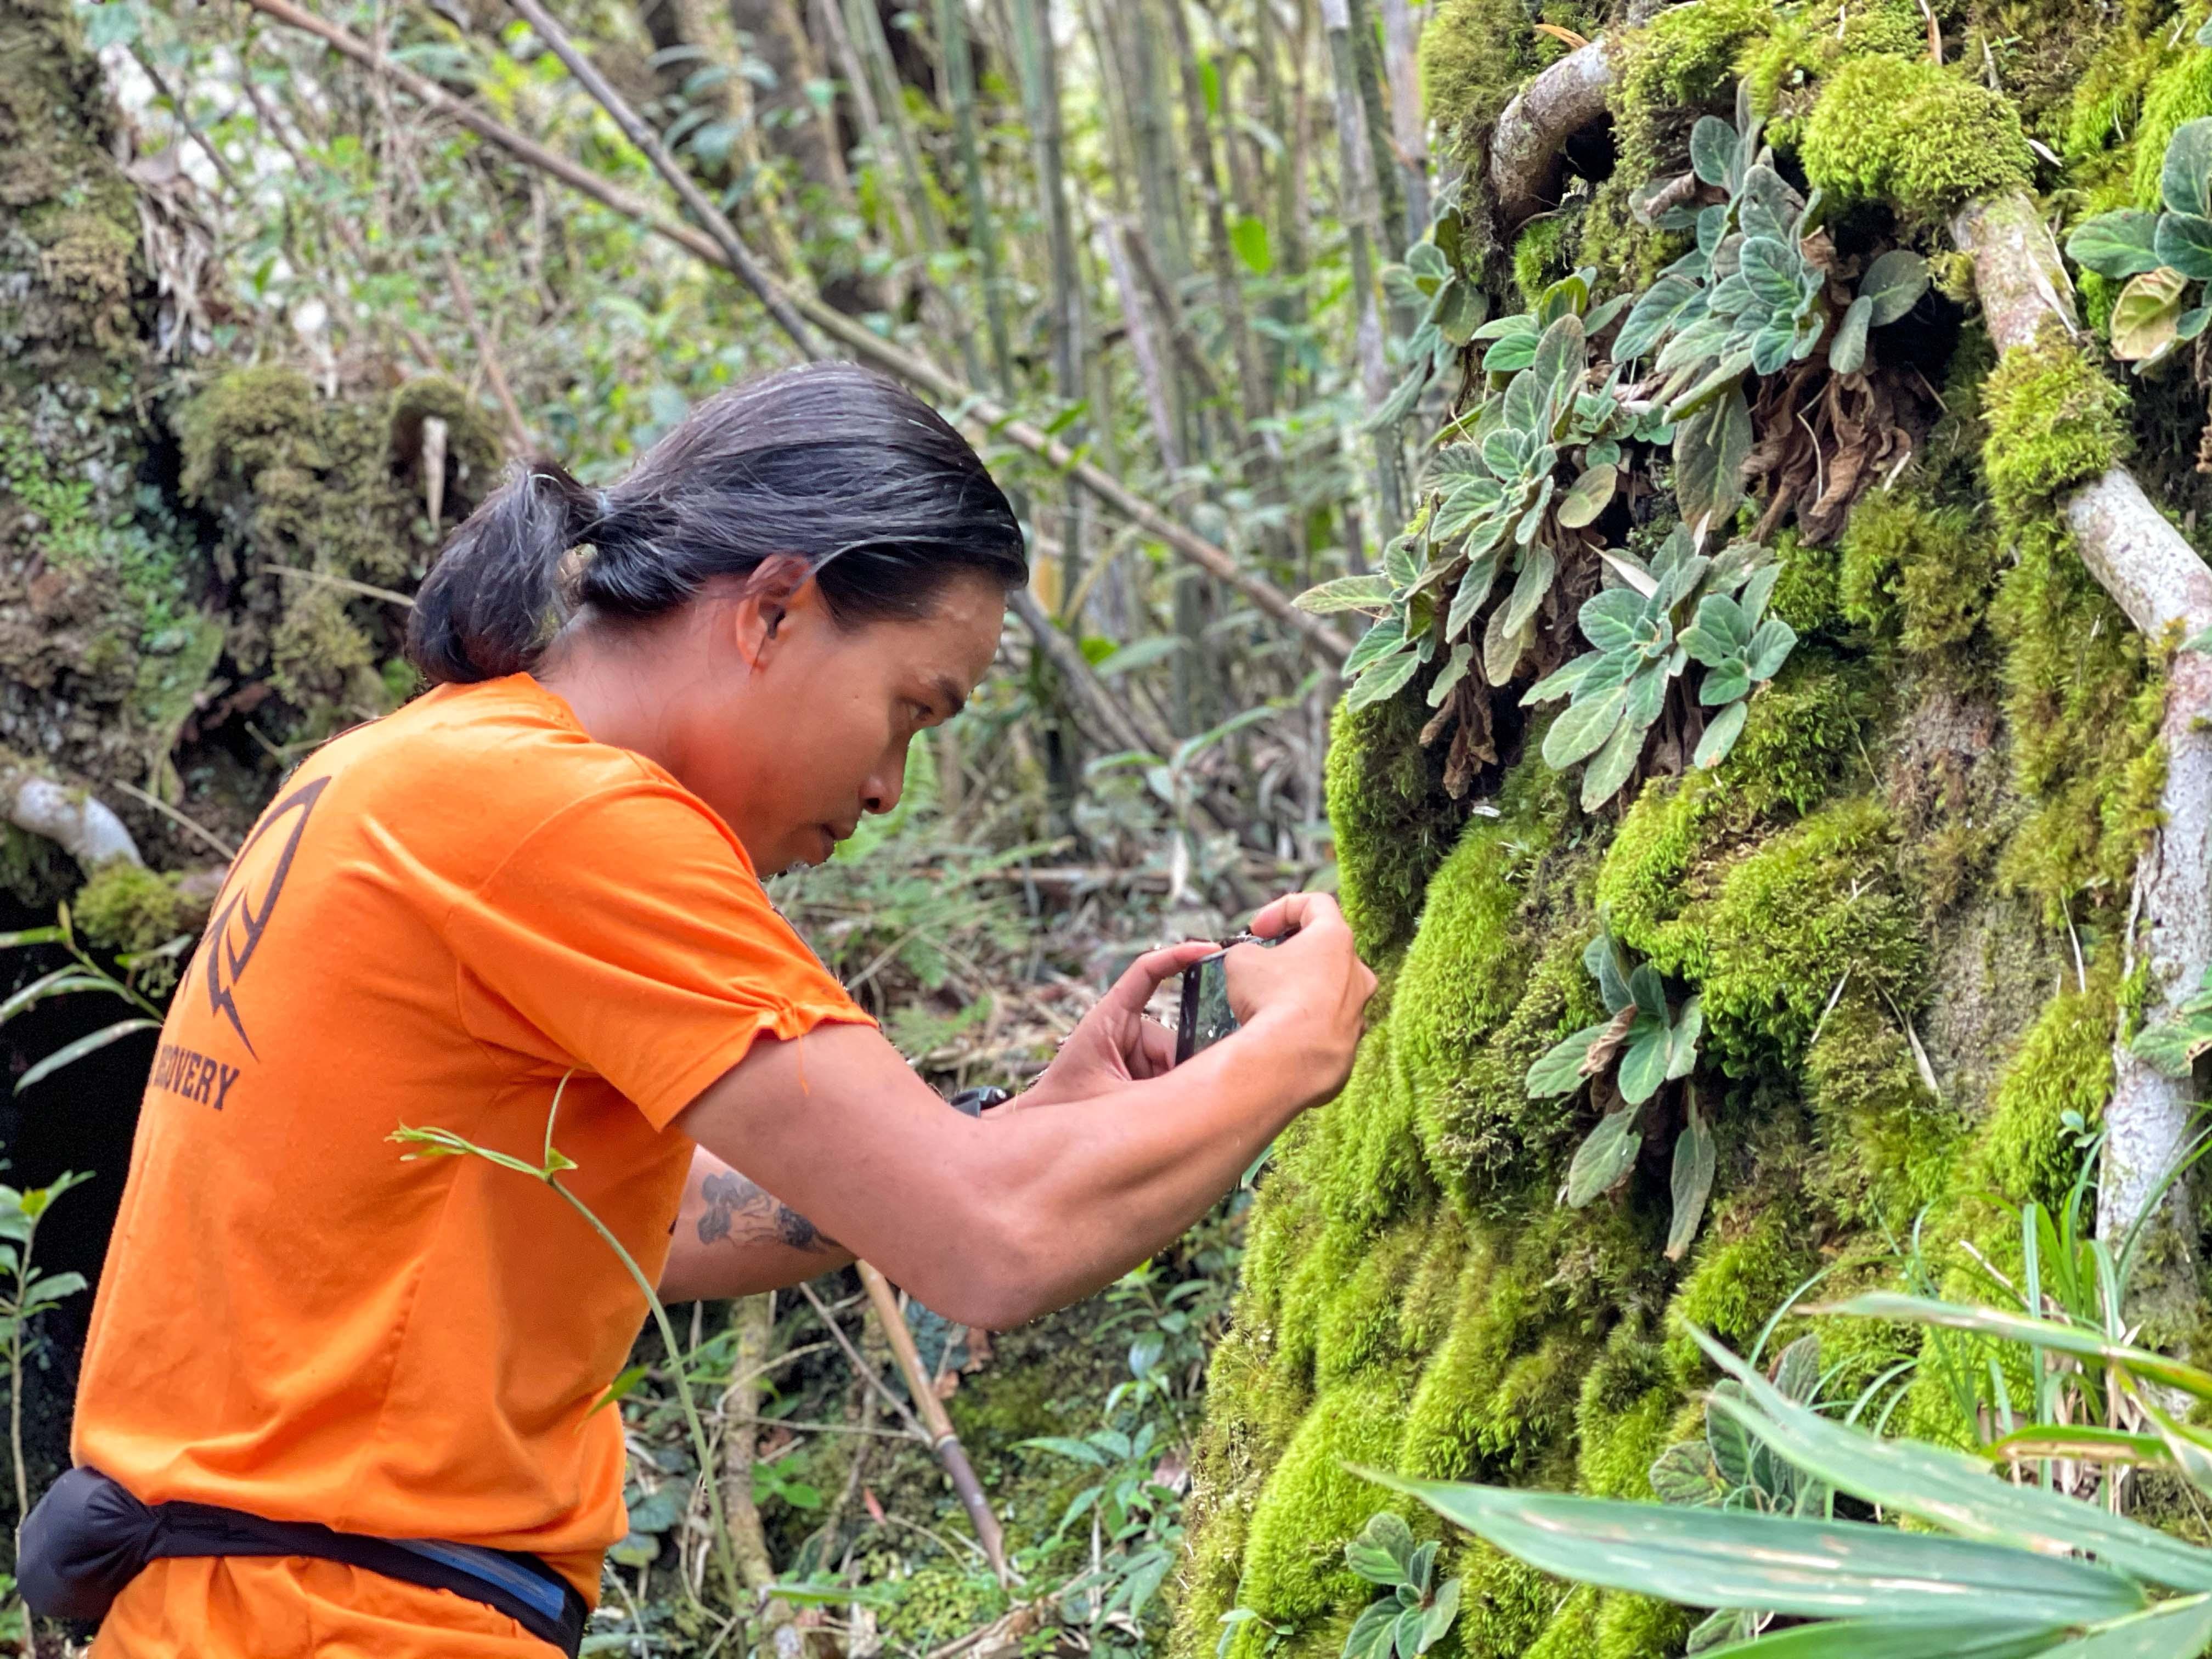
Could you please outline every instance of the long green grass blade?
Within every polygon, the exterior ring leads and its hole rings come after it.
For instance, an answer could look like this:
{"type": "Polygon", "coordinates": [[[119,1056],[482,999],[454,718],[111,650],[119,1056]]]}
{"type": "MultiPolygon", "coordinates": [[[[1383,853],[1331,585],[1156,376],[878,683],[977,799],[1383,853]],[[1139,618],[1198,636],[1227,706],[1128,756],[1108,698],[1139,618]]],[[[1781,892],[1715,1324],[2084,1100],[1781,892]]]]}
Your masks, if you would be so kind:
{"type": "Polygon", "coordinates": [[[2088,1329],[2018,1314],[1894,1293],[1868,1293],[1819,1311],[1944,1327],[2054,1350],[2124,1367],[2135,1375],[2176,1388],[2200,1399],[2212,1399],[2212,1374],[2178,1360],[2112,1340],[2088,1329]]]}
{"type": "Polygon", "coordinates": [[[1969,1538],[2057,1558],[2079,1550],[2136,1577],[2180,1590],[2212,1590],[2212,1554],[2136,1522],[2039,1486],[2014,1486],[1997,1479],[1984,1458],[1923,1443],[1885,1440],[1832,1422],[1792,1401],[1753,1369],[1693,1328],[1692,1334],[1715,1364],[1738,1379],[1745,1392],[1740,1397],[1715,1392],[1707,1409],[1736,1423],[1784,1458],[1839,1490],[1969,1538]]]}
{"type": "Polygon", "coordinates": [[[2212,1642],[2212,1597],[2199,1595],[2168,1601],[2138,1614],[2123,1618],[2047,1650],[2051,1659],[2197,1659],[2212,1642]]]}
{"type": "Polygon", "coordinates": [[[1712,1650],[1716,1659],[2027,1659],[2050,1651],[2071,1633],[2063,1626],[1900,1622],[1885,1620],[1850,1620],[1808,1625],[1712,1650]]]}
{"type": "Polygon", "coordinates": [[[26,1070],[13,1086],[18,1094],[71,1063],[123,1037],[142,1030],[159,1030],[160,1021],[137,1017],[120,1021],[76,1040],[49,1054],[26,1070]]]}
{"type": "Polygon", "coordinates": [[[1872,1617],[1951,1626],[2088,1626],[2142,1610],[2144,1596],[2134,1583],[2100,1566],[1976,1541],[1848,1522],[1825,1522],[1421,1480],[1360,1469],[1364,1477],[1419,1498],[1446,1518],[1534,1566],[1571,1579],[1698,1607],[1753,1608],[1803,1617],[1872,1617]]]}

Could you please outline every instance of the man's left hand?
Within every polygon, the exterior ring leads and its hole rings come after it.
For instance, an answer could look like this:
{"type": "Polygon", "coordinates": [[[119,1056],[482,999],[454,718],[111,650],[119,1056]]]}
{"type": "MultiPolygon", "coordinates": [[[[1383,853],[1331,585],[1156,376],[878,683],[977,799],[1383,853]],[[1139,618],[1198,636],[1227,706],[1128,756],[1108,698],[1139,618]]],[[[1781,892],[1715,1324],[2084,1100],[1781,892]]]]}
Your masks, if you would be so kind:
{"type": "Polygon", "coordinates": [[[1132,1083],[1163,1075],[1173,1067],[1176,1035],[1161,1023],[1146,1018],[1145,1010],[1161,985],[1195,962],[1219,949],[1218,944],[1202,939],[1168,946],[1139,956],[1064,1042],[1054,1060],[1033,1086],[1018,1097],[1014,1105],[1040,1105],[1097,1097],[1132,1083]]]}

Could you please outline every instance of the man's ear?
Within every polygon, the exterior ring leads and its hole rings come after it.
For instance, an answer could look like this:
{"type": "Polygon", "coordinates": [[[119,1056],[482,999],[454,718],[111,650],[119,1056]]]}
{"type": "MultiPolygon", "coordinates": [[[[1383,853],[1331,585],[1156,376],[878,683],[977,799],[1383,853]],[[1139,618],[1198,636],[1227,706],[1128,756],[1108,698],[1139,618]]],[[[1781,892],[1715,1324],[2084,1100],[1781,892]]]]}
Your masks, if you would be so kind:
{"type": "Polygon", "coordinates": [[[744,583],[732,605],[731,619],[738,648],[751,667],[763,666],[793,611],[806,608],[817,597],[811,571],[804,560],[791,555],[777,555],[763,562],[744,583]]]}

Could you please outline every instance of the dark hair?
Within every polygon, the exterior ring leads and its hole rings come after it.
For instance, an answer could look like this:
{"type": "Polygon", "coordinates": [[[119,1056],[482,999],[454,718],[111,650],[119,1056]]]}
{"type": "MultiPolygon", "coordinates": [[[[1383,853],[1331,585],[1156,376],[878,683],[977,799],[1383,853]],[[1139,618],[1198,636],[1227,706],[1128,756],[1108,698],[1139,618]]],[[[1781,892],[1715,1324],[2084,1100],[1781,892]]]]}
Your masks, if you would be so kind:
{"type": "Polygon", "coordinates": [[[542,459],[520,470],[459,526],[420,589],[409,625],[408,656],[432,683],[476,682],[531,667],[572,605],[617,618],[649,619],[681,606],[714,576],[749,574],[773,555],[797,555],[811,568],[831,616],[842,623],[925,614],[942,584],[960,571],[981,572],[1013,587],[1028,579],[1021,532],[1011,506],[969,445],[939,416],[890,378],[846,362],[823,362],[777,372],[714,396],[659,441],[619,483],[596,491],[542,459]],[[567,582],[558,575],[571,549],[590,548],[567,582]]]}

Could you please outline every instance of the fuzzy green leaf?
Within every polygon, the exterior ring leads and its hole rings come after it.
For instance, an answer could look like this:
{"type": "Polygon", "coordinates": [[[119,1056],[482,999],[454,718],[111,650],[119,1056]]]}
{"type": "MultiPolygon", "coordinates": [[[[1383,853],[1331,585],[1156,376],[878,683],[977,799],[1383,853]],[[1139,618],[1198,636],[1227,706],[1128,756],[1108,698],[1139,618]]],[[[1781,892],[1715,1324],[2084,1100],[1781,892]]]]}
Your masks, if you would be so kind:
{"type": "Polygon", "coordinates": [[[1862,294],[1846,308],[1829,346],[1829,366],[1833,372],[1841,374],[1856,374],[1864,366],[1869,332],[1873,315],[1872,301],[1862,294]]]}
{"type": "Polygon", "coordinates": [[[1644,608],[1642,597],[1625,587],[1603,589],[1582,604],[1577,619],[1583,636],[1600,652],[1627,650],[1632,645],[1644,608]]]}
{"type": "Polygon", "coordinates": [[[1726,704],[1741,705],[1741,702],[1749,693],[1753,682],[1747,669],[1740,659],[1730,659],[1708,670],[1701,679],[1698,697],[1700,706],[1713,707],[1726,704]]]}
{"type": "Polygon", "coordinates": [[[1454,645],[1445,666],[1439,672],[1426,697],[1428,707],[1438,708],[1464,676],[1472,660],[1474,648],[1471,641],[1462,641],[1454,645]]]}
{"type": "Polygon", "coordinates": [[[1379,702],[1396,693],[1410,681],[1421,665],[1422,658],[1416,650],[1407,649],[1373,665],[1352,686],[1345,697],[1346,708],[1354,710],[1379,702]]]}
{"type": "Polygon", "coordinates": [[[1641,1108],[1631,1104],[1605,1116],[1578,1148],[1571,1162],[1565,1183],[1565,1201],[1569,1208],[1583,1208],[1621,1182],[1632,1170],[1641,1147],[1641,1135],[1636,1126],[1641,1108]]]}
{"type": "Polygon", "coordinates": [[[2168,141],[2161,167],[2160,191],[2163,204],[2170,212],[2203,215],[2212,211],[2212,118],[2199,118],[2182,124],[2168,141]]]}
{"type": "Polygon", "coordinates": [[[1474,614],[1491,593],[1504,556],[1494,541],[1491,546],[1471,556],[1467,569],[1462,573],[1447,614],[1446,639],[1456,639],[1466,630],[1474,614]]]}
{"type": "Polygon", "coordinates": [[[1601,1024],[1586,1028],[1561,1041],[1531,1065],[1523,1083],[1530,1099],[1549,1098],[1573,1093],[1584,1082],[1581,1068],[1587,1060],[1590,1048],[1608,1028],[1601,1024]]]}
{"type": "Polygon", "coordinates": [[[1600,463],[1589,465],[1559,501],[1557,514],[1559,524],[1565,528],[1580,528],[1594,521],[1613,498],[1617,485],[1617,470],[1612,465],[1600,463]]]}
{"type": "Polygon", "coordinates": [[[1400,1610],[1394,1598],[1376,1601],[1360,1613],[1346,1638],[1342,1659],[1384,1659],[1400,1610]]]}
{"type": "Polygon", "coordinates": [[[1593,811],[1618,792],[1632,775],[1641,755],[1645,730],[1623,720],[1585,769],[1579,801],[1584,811],[1593,811]]]}
{"type": "Polygon", "coordinates": [[[1628,972],[1617,944],[1609,933],[1601,932],[1585,946],[1583,960],[1585,969],[1598,984],[1601,998],[1609,1013],[1616,1013],[1633,1004],[1634,995],[1630,988],[1628,972]]]}
{"type": "Polygon", "coordinates": [[[1885,326],[1899,319],[1911,311],[1929,287],[1929,274],[1925,258],[1911,249],[1893,248],[1876,257],[1860,279],[1857,296],[1871,301],[1873,326],[1885,326]]]}
{"type": "Polygon", "coordinates": [[[1790,313],[1798,299],[1802,262],[1783,240],[1771,235],[1747,234],[1741,256],[1741,272],[1754,302],[1768,313],[1790,313]]]}
{"type": "Polygon", "coordinates": [[[1706,185],[1726,187],[1730,180],[1730,173],[1736,154],[1739,135],[1729,122],[1711,115],[1700,117],[1692,130],[1689,149],[1692,166],[1698,179],[1706,185]]]}
{"type": "Polygon", "coordinates": [[[1754,632],[1752,623],[1737,600],[1724,593],[1711,593],[1701,600],[1692,627],[1684,630],[1680,641],[1692,659],[1711,667],[1747,654],[1754,632]]]}
{"type": "Polygon", "coordinates": [[[1359,1535],[1346,1546],[1346,1563],[1354,1573],[1373,1583],[1393,1587],[1408,1582],[1407,1567],[1414,1549],[1411,1530],[1403,1518],[1389,1510],[1382,1510],[1370,1518],[1359,1535]]]}
{"type": "Polygon", "coordinates": [[[1754,373],[1762,376],[1773,374],[1791,361],[1794,356],[1803,355],[1796,350],[1801,337],[1790,319],[1782,319],[1761,327],[1751,341],[1751,366],[1754,373]]]}
{"type": "Polygon", "coordinates": [[[1361,637],[1346,657],[1339,672],[1344,679],[1352,680],[1362,673],[1369,665],[1403,648],[1407,642],[1404,622],[1397,617],[1387,617],[1376,623],[1361,637]]]}
{"type": "Polygon", "coordinates": [[[1720,526],[1733,514],[1742,499],[1741,469],[1750,453],[1752,439],[1750,410],[1740,387],[1734,386],[1678,427],[1674,448],[1676,495],[1683,522],[1690,526],[1720,526]]]}
{"type": "Polygon", "coordinates": [[[1770,617],[1759,624],[1746,653],[1746,667],[1753,682],[1763,682],[1772,678],[1784,663],[1797,641],[1797,635],[1790,624],[1778,617],[1770,617]]]}
{"type": "Polygon", "coordinates": [[[1570,313],[1549,325],[1540,340],[1529,369],[1549,409],[1561,407],[1558,399],[1578,380],[1588,364],[1588,349],[1581,317],[1570,313]]]}
{"type": "Polygon", "coordinates": [[[2200,214],[2168,212],[2159,218],[2154,234],[2154,249],[2160,263],[2197,282],[2212,278],[2212,219],[2200,214]]]}
{"type": "Polygon", "coordinates": [[[1425,1653],[1445,1635],[1455,1619],[1461,1601],[1462,1580],[1455,1577],[1446,1580],[1438,1587],[1434,1598],[1425,1611],[1418,1643],[1414,1650],[1416,1655],[1425,1653]]]}
{"type": "Polygon", "coordinates": [[[1646,354],[1673,329],[1701,290],[1684,276],[1662,276],[1637,300],[1614,339],[1612,353],[1617,362],[1628,362],[1646,354]]]}
{"type": "Polygon", "coordinates": [[[1669,1054],[1668,1029],[1663,1020],[1640,1016],[1623,1048],[1617,1079],[1623,1098],[1630,1106],[1640,1106],[1650,1099],[1665,1079],[1669,1054]]]}
{"type": "Polygon", "coordinates": [[[1594,754],[1611,738],[1620,723],[1626,696],[1626,686],[1617,684],[1594,696],[1577,700],[1559,716],[1546,735],[1542,748],[1543,759],[1556,770],[1562,770],[1594,754]]]}
{"type": "Polygon", "coordinates": [[[1417,1498],[1453,1522],[1542,1571],[1607,1587],[1702,1607],[1746,1607],[1807,1618],[1878,1614],[1960,1623],[2081,1625],[2134,1613],[2144,1606],[2141,1591],[2118,1574],[2078,1560],[1866,1523],[1789,1519],[1403,1478],[1362,1468],[1357,1474],[1417,1498]]]}
{"type": "Polygon", "coordinates": [[[1656,721],[1662,708],[1668,678],[1664,660],[1650,661],[1629,680],[1623,713],[1624,724],[1641,733],[1656,721]]]}
{"type": "Polygon", "coordinates": [[[1708,723],[1693,755],[1693,764],[1700,769],[1711,770],[1725,758],[1742,729],[1747,714],[1748,703],[1739,701],[1731,704],[1708,723]]]}
{"type": "Polygon", "coordinates": [[[1688,1074],[1695,1064],[1698,1045],[1702,1036],[1703,1018],[1701,994],[1693,993],[1686,999],[1671,1031],[1669,1060],[1666,1074],[1668,1080],[1676,1080],[1688,1074]]]}
{"type": "Polygon", "coordinates": [[[1702,1439],[1675,1443],[1665,1449],[1651,1465],[1646,1476],[1661,1503],[1691,1508],[1717,1506],[1727,1495],[1729,1485],[1720,1477],[1707,1444],[1702,1439]]]}
{"type": "Polygon", "coordinates": [[[2193,340],[2204,331],[2208,323],[2212,323],[2212,303],[2196,307],[2185,311],[2177,320],[2176,331],[2178,341],[2185,342],[2193,340]]]}
{"type": "Polygon", "coordinates": [[[2161,262],[2154,250],[2158,214],[2140,210],[2123,209],[2100,214],[2083,222],[2070,235],[2066,245],[2066,253],[2081,265],[2112,279],[2122,280],[2155,268],[2161,262]]]}
{"type": "Polygon", "coordinates": [[[1531,686],[1521,699],[1522,706],[1534,706],[1572,695],[1597,670],[1603,660],[1603,653],[1589,652],[1578,656],[1531,686]]]}
{"type": "Polygon", "coordinates": [[[1675,1141],[1671,1176],[1672,1213],[1665,1255],[1671,1261],[1680,1261],[1695,1237],[1712,1188],[1717,1165],[1717,1151],[1713,1136],[1693,1098],[1688,1108],[1687,1121],[1675,1141]]]}
{"type": "Polygon", "coordinates": [[[1317,615],[1353,611],[1370,611],[1387,605],[1391,596],[1391,584],[1387,577],[1373,574],[1344,576],[1323,582],[1298,594],[1293,602],[1297,608],[1317,615]]]}
{"type": "Polygon", "coordinates": [[[1443,496],[1431,526],[1431,535],[1438,543],[1448,543],[1466,533],[1479,522],[1504,510],[1507,501],[1506,489],[1495,480],[1486,476],[1462,482],[1443,496]]]}
{"type": "Polygon", "coordinates": [[[1528,625],[1551,587],[1558,569],[1556,556],[1549,547],[1540,544],[1528,550],[1504,610],[1503,631],[1509,633],[1518,632],[1528,625]]]}
{"type": "Polygon", "coordinates": [[[2130,1042],[2130,1051],[2160,1073],[2173,1079],[2191,1076],[2197,1056],[2212,1048],[2212,1018],[2199,1016],[2194,1018],[2166,1022],[2148,1026],[2130,1042]]]}

